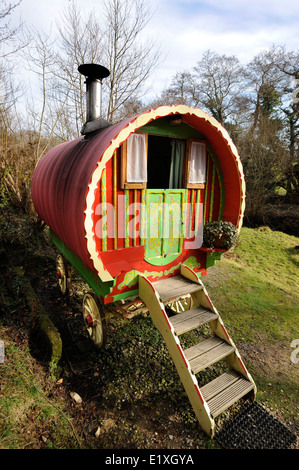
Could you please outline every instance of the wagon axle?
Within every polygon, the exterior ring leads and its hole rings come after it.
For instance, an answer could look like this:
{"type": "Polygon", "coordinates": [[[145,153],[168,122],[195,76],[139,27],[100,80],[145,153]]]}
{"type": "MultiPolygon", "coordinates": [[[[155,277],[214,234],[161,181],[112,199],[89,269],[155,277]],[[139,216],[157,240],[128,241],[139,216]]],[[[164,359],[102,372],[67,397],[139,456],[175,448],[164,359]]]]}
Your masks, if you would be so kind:
{"type": "Polygon", "coordinates": [[[94,320],[91,314],[87,314],[85,318],[85,324],[87,328],[91,328],[95,325],[96,321],[97,320],[94,320]]]}

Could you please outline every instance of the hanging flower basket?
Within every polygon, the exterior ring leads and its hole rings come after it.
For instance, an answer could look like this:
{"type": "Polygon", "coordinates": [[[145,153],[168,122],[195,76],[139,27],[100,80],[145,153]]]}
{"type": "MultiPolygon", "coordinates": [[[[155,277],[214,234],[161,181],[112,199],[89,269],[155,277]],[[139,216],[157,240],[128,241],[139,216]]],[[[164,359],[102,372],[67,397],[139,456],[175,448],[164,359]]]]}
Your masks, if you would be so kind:
{"type": "Polygon", "coordinates": [[[236,244],[237,240],[237,230],[235,225],[230,222],[226,221],[213,221],[205,224],[204,228],[203,237],[203,247],[214,249],[219,249],[228,250],[236,244]]]}

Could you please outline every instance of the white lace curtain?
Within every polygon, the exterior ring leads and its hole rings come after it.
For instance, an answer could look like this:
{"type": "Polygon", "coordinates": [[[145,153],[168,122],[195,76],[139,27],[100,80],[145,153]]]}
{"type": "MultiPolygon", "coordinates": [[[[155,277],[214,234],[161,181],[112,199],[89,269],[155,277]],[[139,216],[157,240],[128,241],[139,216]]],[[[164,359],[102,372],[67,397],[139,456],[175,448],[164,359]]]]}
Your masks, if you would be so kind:
{"type": "Polygon", "coordinates": [[[190,161],[189,177],[188,182],[194,184],[204,183],[206,178],[206,144],[201,142],[192,142],[191,146],[190,161]]]}
{"type": "Polygon", "coordinates": [[[145,135],[141,134],[131,134],[127,140],[127,182],[132,183],[139,183],[147,181],[147,167],[146,146],[146,142],[145,135]]]}

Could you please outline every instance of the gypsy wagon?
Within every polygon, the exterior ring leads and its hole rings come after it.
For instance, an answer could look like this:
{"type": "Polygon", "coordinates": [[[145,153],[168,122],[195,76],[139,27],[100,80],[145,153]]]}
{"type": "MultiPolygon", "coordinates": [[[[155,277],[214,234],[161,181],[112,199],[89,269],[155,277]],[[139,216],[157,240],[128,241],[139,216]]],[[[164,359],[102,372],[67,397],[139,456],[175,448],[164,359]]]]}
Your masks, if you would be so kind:
{"type": "Polygon", "coordinates": [[[105,341],[105,305],[141,305],[147,309],[165,341],[194,410],[201,426],[208,435],[213,436],[216,416],[242,397],[249,394],[255,396],[255,385],[204,286],[202,280],[208,269],[220,258],[223,250],[203,248],[203,229],[206,222],[218,220],[231,222],[240,230],[242,223],[245,201],[245,183],[239,155],[226,130],[212,117],[200,109],[182,105],[168,105],[149,110],[114,124],[109,123],[101,118],[101,80],[109,75],[109,71],[100,65],[86,64],[79,67],[79,71],[86,76],[87,100],[87,114],[81,137],[59,145],[48,152],[37,165],[32,179],[32,196],[37,213],[50,228],[53,242],[60,252],[57,259],[57,273],[62,291],[66,291],[70,282],[72,266],[86,281],[93,291],[86,294],[83,301],[83,315],[88,332],[95,345],[101,348],[105,341]],[[200,388],[196,374],[225,357],[230,370],[200,388]],[[210,327],[211,337],[184,351],[180,341],[180,335],[205,324],[210,327]]]}

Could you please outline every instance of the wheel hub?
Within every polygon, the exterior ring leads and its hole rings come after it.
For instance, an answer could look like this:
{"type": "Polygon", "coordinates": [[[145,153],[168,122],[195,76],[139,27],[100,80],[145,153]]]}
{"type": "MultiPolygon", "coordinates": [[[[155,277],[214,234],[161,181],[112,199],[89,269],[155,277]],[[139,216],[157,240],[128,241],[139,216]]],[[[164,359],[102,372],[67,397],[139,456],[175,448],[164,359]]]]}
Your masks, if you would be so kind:
{"type": "Polygon", "coordinates": [[[85,318],[85,321],[87,328],[90,328],[94,326],[94,322],[93,318],[91,314],[87,314],[85,318]]]}

